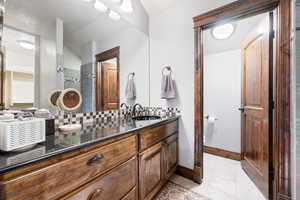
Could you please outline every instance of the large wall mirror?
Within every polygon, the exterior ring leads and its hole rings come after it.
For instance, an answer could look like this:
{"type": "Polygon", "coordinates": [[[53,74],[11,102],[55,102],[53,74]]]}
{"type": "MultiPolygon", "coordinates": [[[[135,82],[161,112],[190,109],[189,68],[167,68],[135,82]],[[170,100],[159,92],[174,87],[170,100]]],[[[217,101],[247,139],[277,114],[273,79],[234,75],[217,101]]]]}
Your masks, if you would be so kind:
{"type": "Polygon", "coordinates": [[[82,96],[82,105],[76,112],[90,112],[115,109],[119,108],[120,103],[124,102],[132,105],[137,102],[149,106],[149,55],[148,18],[140,1],[132,1],[132,13],[123,12],[120,5],[109,0],[100,1],[96,0],[87,1],[81,0],[28,0],[24,1],[10,0],[4,3],[2,43],[3,73],[1,81],[3,90],[2,96],[4,109],[22,110],[34,107],[39,108],[47,108],[54,112],[58,112],[49,102],[49,95],[52,91],[73,88],[79,91],[82,96]],[[126,92],[126,88],[130,79],[134,79],[136,97],[130,98],[126,92]]]}

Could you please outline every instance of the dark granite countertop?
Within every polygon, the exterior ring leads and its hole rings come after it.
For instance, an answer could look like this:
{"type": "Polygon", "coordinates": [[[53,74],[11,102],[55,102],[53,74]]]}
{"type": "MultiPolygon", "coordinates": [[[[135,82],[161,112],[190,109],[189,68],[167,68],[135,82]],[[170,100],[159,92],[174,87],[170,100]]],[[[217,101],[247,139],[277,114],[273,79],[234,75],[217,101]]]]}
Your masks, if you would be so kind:
{"type": "Polygon", "coordinates": [[[133,132],[160,123],[178,118],[180,116],[173,116],[171,117],[164,117],[158,120],[138,121],[119,119],[109,121],[100,123],[84,124],[82,130],[77,132],[72,133],[56,132],[55,136],[47,136],[45,142],[37,145],[30,149],[24,151],[10,152],[0,152],[0,175],[7,172],[32,163],[43,160],[48,159],[54,156],[70,152],[84,148],[94,144],[133,132]]]}

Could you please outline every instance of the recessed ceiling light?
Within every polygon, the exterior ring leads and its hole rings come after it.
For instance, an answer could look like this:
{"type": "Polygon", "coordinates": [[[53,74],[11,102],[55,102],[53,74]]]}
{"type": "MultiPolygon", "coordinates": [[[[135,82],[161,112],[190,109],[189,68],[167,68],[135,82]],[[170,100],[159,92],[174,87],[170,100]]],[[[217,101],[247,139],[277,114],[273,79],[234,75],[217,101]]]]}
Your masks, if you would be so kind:
{"type": "Polygon", "coordinates": [[[96,0],[94,5],[95,9],[96,9],[101,12],[105,12],[109,9],[108,8],[105,4],[98,0],[96,0]]]}
{"type": "Polygon", "coordinates": [[[120,20],[121,17],[120,14],[112,10],[110,10],[109,15],[109,16],[112,20],[116,21],[120,20]]]}
{"type": "Polygon", "coordinates": [[[212,34],[215,39],[221,40],[228,39],[233,33],[235,29],[234,25],[230,23],[228,23],[226,24],[220,25],[212,29],[212,34]]]}
{"type": "Polygon", "coordinates": [[[131,0],[123,0],[121,7],[121,9],[125,12],[129,13],[133,12],[133,9],[131,0]]]}
{"type": "Polygon", "coordinates": [[[24,40],[18,40],[17,42],[19,46],[25,49],[29,50],[33,50],[35,47],[34,43],[24,40]]]}

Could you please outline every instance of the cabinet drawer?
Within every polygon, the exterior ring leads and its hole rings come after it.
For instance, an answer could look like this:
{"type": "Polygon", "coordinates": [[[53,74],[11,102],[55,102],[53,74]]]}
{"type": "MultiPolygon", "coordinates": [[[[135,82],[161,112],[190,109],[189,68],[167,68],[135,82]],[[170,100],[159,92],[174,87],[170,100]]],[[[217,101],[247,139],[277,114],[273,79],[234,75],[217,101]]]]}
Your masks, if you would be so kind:
{"type": "Polygon", "coordinates": [[[55,164],[42,169],[11,180],[7,181],[1,183],[1,192],[0,199],[15,200],[35,200],[33,199],[41,200],[56,199],[69,192],[74,190],[84,184],[93,179],[97,176],[111,168],[116,166],[136,155],[137,151],[137,147],[136,136],[130,137],[100,148],[86,153],[55,164]]]}
{"type": "Polygon", "coordinates": [[[178,130],[178,122],[177,120],[163,125],[162,125],[146,129],[139,132],[140,148],[139,150],[142,151],[157,143],[161,141],[167,137],[177,132],[178,130]]]}
{"type": "Polygon", "coordinates": [[[122,200],[138,200],[138,190],[136,186],[133,190],[124,197],[123,196],[122,200]]]}
{"type": "Polygon", "coordinates": [[[71,197],[67,198],[69,200],[122,200],[135,200],[136,196],[136,192],[135,188],[137,184],[137,172],[138,174],[137,165],[137,158],[135,157],[127,162],[109,172],[109,173],[98,178],[90,183],[83,189],[78,193],[71,197]]]}

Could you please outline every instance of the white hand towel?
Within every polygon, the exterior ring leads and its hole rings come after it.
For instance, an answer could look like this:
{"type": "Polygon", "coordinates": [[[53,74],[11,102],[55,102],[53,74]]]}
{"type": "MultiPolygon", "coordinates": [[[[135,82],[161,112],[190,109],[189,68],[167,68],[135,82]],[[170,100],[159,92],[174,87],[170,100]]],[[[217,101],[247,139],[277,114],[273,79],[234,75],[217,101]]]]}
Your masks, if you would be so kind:
{"type": "Polygon", "coordinates": [[[161,90],[161,98],[164,99],[172,99],[176,98],[176,94],[175,89],[174,82],[172,78],[172,73],[171,73],[167,75],[163,75],[162,77],[161,90]]]}
{"type": "Polygon", "coordinates": [[[136,99],[136,90],[135,83],[133,78],[132,78],[128,79],[128,80],[125,93],[126,98],[131,100],[136,99]]]}

